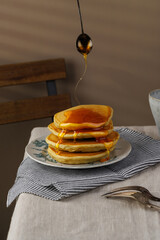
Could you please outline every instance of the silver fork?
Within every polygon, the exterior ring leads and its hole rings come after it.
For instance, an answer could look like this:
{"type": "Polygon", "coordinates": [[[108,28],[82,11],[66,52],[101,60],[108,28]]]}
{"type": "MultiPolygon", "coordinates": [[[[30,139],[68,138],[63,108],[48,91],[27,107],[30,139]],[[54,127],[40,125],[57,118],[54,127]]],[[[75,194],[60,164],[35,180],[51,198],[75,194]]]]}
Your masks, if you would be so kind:
{"type": "Polygon", "coordinates": [[[117,188],[109,192],[102,195],[103,196],[108,198],[115,197],[120,197],[125,198],[123,197],[131,198],[146,206],[146,207],[154,209],[160,211],[160,206],[155,205],[149,202],[151,201],[148,200],[160,202],[160,198],[153,196],[149,191],[149,190],[141,186],[127,186],[125,187],[117,188]]]}

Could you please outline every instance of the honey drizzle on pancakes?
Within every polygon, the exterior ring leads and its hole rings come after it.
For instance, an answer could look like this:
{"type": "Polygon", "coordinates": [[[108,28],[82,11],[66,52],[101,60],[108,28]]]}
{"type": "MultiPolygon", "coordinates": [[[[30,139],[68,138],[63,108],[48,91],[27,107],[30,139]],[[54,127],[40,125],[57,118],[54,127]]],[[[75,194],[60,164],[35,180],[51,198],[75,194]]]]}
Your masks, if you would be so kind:
{"type": "MultiPolygon", "coordinates": [[[[89,109],[84,108],[80,108],[80,109],[73,110],[71,111],[67,111],[65,112],[66,118],[66,120],[62,122],[65,123],[78,123],[78,124],[86,122],[95,124],[98,123],[105,124],[106,120],[108,120],[106,117],[100,114],[89,109]]],[[[113,141],[109,139],[106,137],[102,137],[96,138],[93,133],[92,135],[94,136],[92,137],[96,139],[96,142],[101,143],[103,143],[108,153],[108,158],[107,156],[104,160],[103,158],[102,161],[106,161],[109,160],[109,155],[110,151],[109,150],[113,145],[113,141]],[[110,141],[110,145],[109,143],[110,141]]],[[[74,142],[76,142],[77,137],[78,133],[85,132],[99,131],[104,129],[104,126],[100,126],[102,127],[94,127],[96,128],[74,130],[73,135],[74,142]]],[[[63,139],[65,135],[67,132],[67,130],[63,129],[62,130],[58,135],[59,141],[56,143],[57,155],[59,151],[59,146],[63,141],[63,139]]]]}
{"type": "Polygon", "coordinates": [[[56,152],[58,153],[60,143],[61,144],[62,143],[64,135],[66,134],[66,130],[63,129],[58,135],[59,140],[58,141],[55,146],[56,146],[57,151],[56,152]]]}
{"type": "Polygon", "coordinates": [[[85,123],[101,124],[105,124],[105,122],[109,119],[106,119],[106,117],[102,115],[97,112],[95,112],[90,109],[84,108],[79,108],[81,109],[70,110],[65,112],[66,119],[62,122],[65,123],[76,123],[80,124],[85,123]]]}
{"type": "Polygon", "coordinates": [[[74,131],[73,135],[74,141],[75,142],[76,142],[77,134],[78,136],[78,131],[74,131]]]}
{"type": "MultiPolygon", "coordinates": [[[[110,156],[110,150],[113,146],[113,142],[112,139],[107,138],[109,137],[101,137],[97,138],[96,139],[93,135],[93,139],[94,137],[96,141],[96,142],[101,143],[103,143],[107,151],[108,155],[106,158],[99,160],[102,162],[106,161],[110,159],[109,154],[110,156]]],[[[59,153],[59,146],[63,141],[63,139],[67,131],[68,130],[64,130],[64,128],[58,135],[59,140],[57,142],[55,146],[57,151],[56,152],[58,155],[59,153]]],[[[74,139],[73,141],[76,142],[77,137],[78,133],[88,130],[86,129],[82,129],[79,131],[74,131],[73,135],[74,139]]],[[[97,129],[95,129],[93,130],[96,131],[97,129]]],[[[100,128],[103,129],[103,127],[100,128]]],[[[98,127],[98,131],[99,129],[98,127]]]]}
{"type": "Polygon", "coordinates": [[[108,150],[113,147],[113,140],[110,140],[106,137],[99,137],[101,138],[96,138],[96,142],[101,143],[103,143],[106,149],[108,150]]]}
{"type": "Polygon", "coordinates": [[[102,162],[104,162],[110,159],[110,151],[109,151],[113,145],[113,141],[109,143],[107,140],[109,139],[106,137],[99,137],[101,138],[96,138],[96,142],[101,143],[103,143],[107,151],[108,155],[109,156],[104,159],[99,160],[102,162]]]}

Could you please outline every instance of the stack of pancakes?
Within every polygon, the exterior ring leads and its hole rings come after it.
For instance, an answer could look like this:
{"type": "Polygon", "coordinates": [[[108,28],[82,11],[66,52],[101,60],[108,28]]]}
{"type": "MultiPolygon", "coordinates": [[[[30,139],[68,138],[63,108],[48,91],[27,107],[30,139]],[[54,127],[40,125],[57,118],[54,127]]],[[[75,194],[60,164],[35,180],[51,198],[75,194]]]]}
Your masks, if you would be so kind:
{"type": "Polygon", "coordinates": [[[57,161],[66,164],[81,164],[88,163],[100,160],[101,161],[105,161],[109,159],[109,154],[114,148],[119,138],[119,134],[113,130],[112,115],[113,117],[113,110],[111,107],[103,105],[79,105],[81,106],[74,107],[58,113],[54,115],[54,122],[49,125],[48,127],[51,133],[48,137],[47,135],[46,141],[48,144],[48,152],[51,157],[57,161]]]}

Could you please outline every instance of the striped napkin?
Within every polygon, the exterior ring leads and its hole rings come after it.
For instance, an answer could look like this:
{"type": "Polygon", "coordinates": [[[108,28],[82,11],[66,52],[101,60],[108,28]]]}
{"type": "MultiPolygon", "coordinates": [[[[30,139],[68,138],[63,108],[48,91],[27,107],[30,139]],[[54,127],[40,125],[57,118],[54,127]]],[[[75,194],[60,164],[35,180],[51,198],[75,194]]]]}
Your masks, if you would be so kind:
{"type": "Polygon", "coordinates": [[[125,128],[120,128],[116,131],[118,131],[121,137],[128,141],[132,145],[132,149],[129,155],[121,161],[114,164],[98,168],[84,169],[67,169],[51,167],[40,164],[30,159],[29,157],[25,158],[19,167],[16,179],[13,187],[9,190],[7,200],[7,206],[9,206],[15,199],[20,194],[25,192],[37,195],[48,199],[55,200],[59,200],[63,198],[72,196],[90,190],[108,183],[112,183],[117,181],[124,180],[153,165],[160,163],[160,140],[156,140],[139,132],[125,128]]]}

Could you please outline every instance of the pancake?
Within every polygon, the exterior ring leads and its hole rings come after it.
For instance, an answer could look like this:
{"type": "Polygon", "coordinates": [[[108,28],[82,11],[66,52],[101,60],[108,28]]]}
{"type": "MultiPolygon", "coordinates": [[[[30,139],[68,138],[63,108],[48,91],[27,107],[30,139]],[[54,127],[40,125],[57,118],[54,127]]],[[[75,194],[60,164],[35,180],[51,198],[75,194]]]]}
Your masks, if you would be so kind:
{"type": "Polygon", "coordinates": [[[105,137],[113,131],[113,124],[111,120],[108,125],[104,127],[100,128],[92,129],[83,129],[75,131],[69,130],[63,131],[62,133],[62,130],[56,127],[54,123],[49,124],[48,128],[52,133],[58,137],[62,137],[60,136],[63,135],[63,139],[79,139],[92,138],[105,137]]]}
{"type": "Polygon", "coordinates": [[[89,139],[85,139],[73,141],[73,140],[60,139],[56,136],[54,134],[50,134],[50,135],[46,137],[46,141],[48,144],[48,145],[57,150],[63,151],[74,152],[95,152],[103,150],[109,150],[114,147],[117,142],[119,138],[119,133],[114,131],[106,137],[105,138],[101,138],[93,139],[95,138],[89,139]]]}
{"type": "Polygon", "coordinates": [[[58,113],[54,115],[54,123],[57,128],[68,130],[72,130],[89,129],[97,128],[101,127],[106,126],[108,125],[111,119],[113,114],[113,110],[110,106],[100,105],[78,105],[80,106],[73,107],[63,111],[59,112],[58,113]]]}
{"type": "Polygon", "coordinates": [[[57,151],[53,148],[49,146],[48,148],[48,152],[51,157],[57,161],[64,164],[83,164],[97,161],[103,159],[108,158],[109,155],[109,151],[105,150],[97,152],[85,153],[72,153],[61,151],[55,152],[57,151]]]}
{"type": "Polygon", "coordinates": [[[61,163],[66,164],[80,164],[91,163],[97,161],[105,161],[109,159],[109,154],[114,148],[119,138],[119,134],[113,130],[113,121],[112,123],[113,110],[110,106],[100,105],[81,105],[59,112],[54,115],[54,122],[48,125],[48,129],[53,133],[46,137],[46,141],[48,144],[48,152],[51,157],[61,163]]]}

